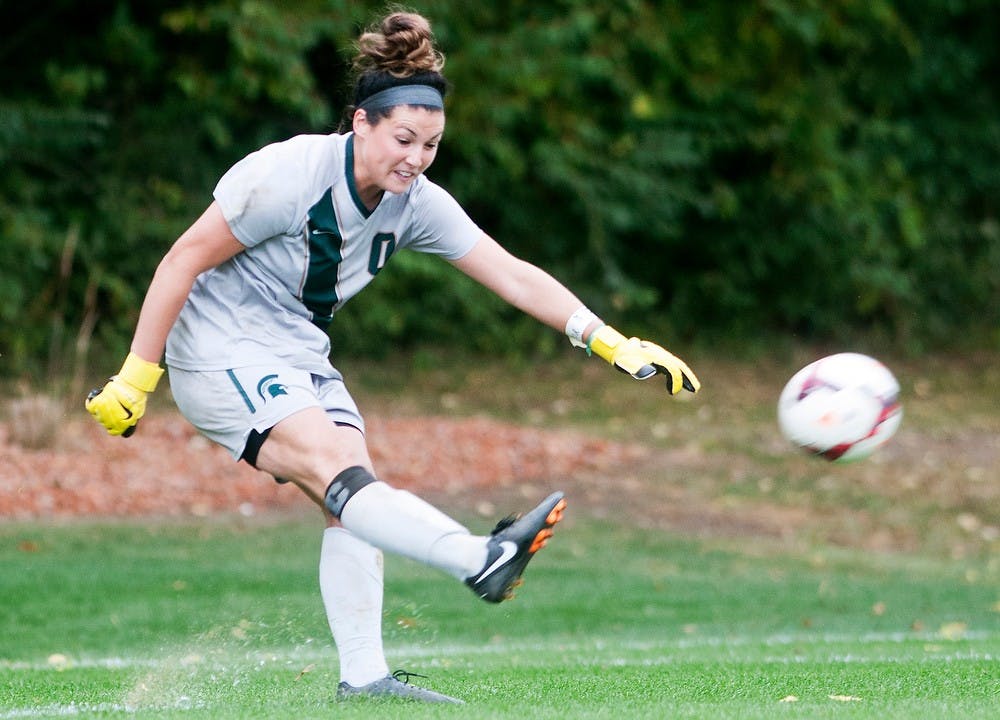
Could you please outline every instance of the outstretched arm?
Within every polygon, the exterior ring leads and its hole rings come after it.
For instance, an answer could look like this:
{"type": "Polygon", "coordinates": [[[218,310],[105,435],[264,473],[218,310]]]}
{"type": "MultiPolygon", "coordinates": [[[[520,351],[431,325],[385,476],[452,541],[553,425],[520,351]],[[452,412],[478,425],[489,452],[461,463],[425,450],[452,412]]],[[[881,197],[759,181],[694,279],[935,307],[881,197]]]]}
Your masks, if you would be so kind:
{"type": "Polygon", "coordinates": [[[684,362],[657,344],[635,338],[627,338],[588,310],[576,296],[557,280],[536,266],[512,255],[487,235],[483,235],[471,251],[453,263],[458,269],[498,294],[501,298],[553,328],[566,333],[574,345],[585,348],[636,379],[647,379],[657,374],[666,375],[668,392],[674,394],[683,389],[693,392],[700,390],[700,382],[684,362]]]}
{"type": "MultiPolygon", "coordinates": [[[[453,263],[460,270],[514,306],[560,332],[565,331],[567,320],[583,304],[571,291],[542,269],[511,254],[485,233],[471,251],[453,263]]],[[[583,330],[585,337],[602,323],[595,317],[583,330]]]]}

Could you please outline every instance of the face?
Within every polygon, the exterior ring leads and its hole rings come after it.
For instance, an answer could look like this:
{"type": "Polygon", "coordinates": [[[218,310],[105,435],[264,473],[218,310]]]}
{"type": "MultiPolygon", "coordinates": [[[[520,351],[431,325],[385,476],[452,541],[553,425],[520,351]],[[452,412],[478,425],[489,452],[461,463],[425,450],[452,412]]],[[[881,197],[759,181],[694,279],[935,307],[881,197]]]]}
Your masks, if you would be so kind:
{"type": "Polygon", "coordinates": [[[393,108],[390,114],[374,125],[369,124],[365,112],[359,109],[354,115],[355,149],[355,175],[356,185],[364,200],[378,197],[382,191],[397,193],[405,192],[415,179],[430,166],[434,159],[444,130],[445,117],[442,111],[402,105],[393,108]]]}

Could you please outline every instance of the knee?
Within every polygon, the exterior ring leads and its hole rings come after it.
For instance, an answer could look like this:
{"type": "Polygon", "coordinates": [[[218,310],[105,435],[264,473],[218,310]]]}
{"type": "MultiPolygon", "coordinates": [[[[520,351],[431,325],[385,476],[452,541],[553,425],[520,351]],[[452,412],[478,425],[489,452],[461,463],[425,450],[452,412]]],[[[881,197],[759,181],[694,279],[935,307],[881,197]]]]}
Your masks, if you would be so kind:
{"type": "Polygon", "coordinates": [[[333,478],[346,469],[358,466],[372,473],[372,465],[362,436],[355,430],[349,430],[331,425],[298,425],[291,429],[279,424],[272,431],[260,448],[256,464],[256,468],[276,477],[290,481],[304,490],[311,497],[322,505],[325,492],[333,478]]]}
{"type": "Polygon", "coordinates": [[[337,474],[327,488],[324,497],[324,505],[328,512],[335,518],[340,519],[345,506],[352,497],[361,490],[376,481],[374,475],[367,469],[361,466],[351,466],[337,474]]]}

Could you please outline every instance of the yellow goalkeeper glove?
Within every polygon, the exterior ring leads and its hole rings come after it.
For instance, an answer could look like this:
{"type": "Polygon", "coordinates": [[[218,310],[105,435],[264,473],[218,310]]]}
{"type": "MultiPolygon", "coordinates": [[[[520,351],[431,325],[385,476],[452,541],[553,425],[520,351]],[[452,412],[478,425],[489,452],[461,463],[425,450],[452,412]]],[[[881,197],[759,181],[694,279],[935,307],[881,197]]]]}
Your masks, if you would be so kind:
{"type": "Polygon", "coordinates": [[[700,389],[701,385],[697,377],[684,362],[657,344],[634,337],[626,339],[623,335],[610,326],[604,325],[593,332],[588,339],[587,346],[588,353],[596,354],[623,372],[627,373],[640,380],[648,379],[659,373],[666,375],[667,392],[673,395],[684,389],[694,393],[700,389]]]}
{"type": "Polygon", "coordinates": [[[85,402],[86,410],[113,435],[129,436],[135,431],[136,425],[145,412],[147,394],[154,391],[163,372],[157,363],[151,363],[133,353],[129,353],[119,373],[109,379],[105,386],[91,391],[85,402]]]}

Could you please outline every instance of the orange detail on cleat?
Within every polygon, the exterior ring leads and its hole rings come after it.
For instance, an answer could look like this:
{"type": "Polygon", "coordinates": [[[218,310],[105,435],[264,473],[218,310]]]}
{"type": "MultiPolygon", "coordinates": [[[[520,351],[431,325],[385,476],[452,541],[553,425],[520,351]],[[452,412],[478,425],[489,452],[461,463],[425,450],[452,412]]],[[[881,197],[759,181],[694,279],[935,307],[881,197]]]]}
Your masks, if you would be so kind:
{"type": "Polygon", "coordinates": [[[535,537],[529,549],[529,553],[534,553],[541,549],[546,543],[549,538],[553,536],[553,531],[550,529],[543,529],[535,537]]]}
{"type": "Polygon", "coordinates": [[[567,505],[565,499],[562,499],[550,512],[545,521],[552,526],[562,520],[563,512],[567,505]]]}
{"type": "Polygon", "coordinates": [[[553,536],[553,530],[550,528],[562,519],[564,509],[566,508],[566,501],[564,499],[559,501],[555,507],[550,511],[546,518],[546,523],[550,526],[541,530],[535,537],[529,549],[529,553],[533,554],[545,546],[547,540],[553,536]]]}

